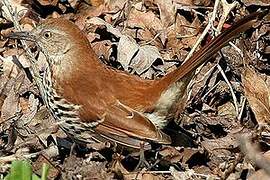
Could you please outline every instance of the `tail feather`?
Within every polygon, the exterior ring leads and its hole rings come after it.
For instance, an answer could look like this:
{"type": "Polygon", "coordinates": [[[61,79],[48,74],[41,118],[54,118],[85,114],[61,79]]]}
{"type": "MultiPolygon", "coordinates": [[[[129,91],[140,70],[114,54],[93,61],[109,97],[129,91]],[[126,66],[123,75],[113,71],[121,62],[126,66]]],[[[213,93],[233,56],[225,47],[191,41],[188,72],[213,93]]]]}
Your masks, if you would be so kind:
{"type": "Polygon", "coordinates": [[[268,10],[263,10],[265,11],[261,11],[253,13],[245,17],[237,22],[232,26],[220,34],[209,43],[201,49],[198,51],[179,68],[174,71],[173,71],[161,79],[159,83],[165,88],[181,79],[186,78],[186,76],[191,76],[189,75],[197,69],[200,65],[207,61],[216,53],[230,41],[236,37],[236,36],[252,27],[257,21],[257,19],[259,19],[266,15],[268,12],[268,10]]]}

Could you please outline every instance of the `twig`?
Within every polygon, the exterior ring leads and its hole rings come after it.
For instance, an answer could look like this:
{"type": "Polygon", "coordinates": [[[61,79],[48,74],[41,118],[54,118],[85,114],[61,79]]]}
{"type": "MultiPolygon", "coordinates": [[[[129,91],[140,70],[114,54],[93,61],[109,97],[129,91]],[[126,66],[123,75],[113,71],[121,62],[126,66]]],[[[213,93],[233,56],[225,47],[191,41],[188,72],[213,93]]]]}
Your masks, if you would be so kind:
{"type": "MultiPolygon", "coordinates": [[[[41,77],[40,77],[38,68],[35,63],[36,61],[36,59],[34,57],[33,52],[32,54],[28,46],[24,40],[21,40],[21,42],[25,51],[26,51],[26,55],[29,60],[31,64],[30,69],[31,75],[32,73],[33,78],[35,81],[41,94],[44,94],[45,91],[42,85],[42,82],[41,77]]],[[[8,12],[5,12],[6,14],[10,16],[11,21],[13,22],[14,26],[17,31],[22,31],[22,30],[19,24],[17,15],[16,11],[13,10],[11,5],[10,4],[9,0],[3,0],[3,3],[5,7],[6,7],[8,12]]]]}
{"type": "Polygon", "coordinates": [[[221,0],[221,4],[223,9],[223,12],[218,25],[217,28],[218,33],[220,33],[221,29],[222,29],[223,25],[225,22],[227,18],[227,17],[231,11],[231,10],[235,8],[238,3],[239,2],[235,1],[230,4],[225,0],[221,0]]]}
{"type": "MultiPolygon", "coordinates": [[[[221,0],[221,4],[223,8],[223,12],[218,25],[217,29],[213,29],[215,30],[217,34],[219,34],[227,18],[227,17],[232,9],[237,5],[237,3],[236,1],[230,4],[225,0],[221,0]]],[[[237,117],[239,113],[238,107],[238,104],[236,96],[234,93],[233,89],[229,81],[220,65],[218,64],[217,66],[223,77],[229,88],[232,95],[233,101],[235,106],[237,117]]],[[[231,43],[229,43],[233,45],[233,47],[237,47],[233,44],[231,43]]],[[[239,48],[237,48],[236,49],[239,53],[239,48]]],[[[240,49],[240,54],[243,55],[241,52],[241,50],[240,49]]]]}
{"type": "Polygon", "coordinates": [[[230,83],[230,82],[226,76],[225,72],[223,70],[219,64],[217,64],[217,67],[223,77],[229,88],[232,96],[235,107],[236,112],[237,116],[239,114],[238,111],[239,111],[238,108],[238,104],[236,96],[232,87],[230,83]]]}
{"type": "Polygon", "coordinates": [[[20,159],[24,158],[25,159],[29,159],[35,157],[43,152],[41,151],[38,152],[29,154],[22,154],[18,155],[14,154],[9,156],[0,157],[0,164],[9,162],[20,159]]]}
{"type": "Polygon", "coordinates": [[[228,43],[239,53],[242,58],[244,57],[244,55],[240,48],[239,48],[234,44],[231,42],[228,43]]]}
{"type": "MultiPolygon", "coordinates": [[[[189,100],[191,98],[192,88],[193,85],[200,82],[204,80],[206,76],[207,77],[210,73],[212,73],[216,65],[215,65],[211,67],[210,70],[207,71],[202,78],[195,82],[190,83],[187,88],[188,90],[188,96],[187,100],[189,100]]],[[[199,72],[202,67],[203,66],[199,67],[197,71],[199,72]]]]}
{"type": "Polygon", "coordinates": [[[171,175],[175,178],[174,179],[178,180],[187,179],[202,179],[200,178],[206,179],[210,179],[219,180],[220,178],[216,176],[203,174],[199,173],[197,173],[193,170],[189,169],[185,171],[177,171],[172,165],[170,168],[171,175]]]}
{"type": "MultiPolygon", "coordinates": [[[[223,25],[225,22],[227,18],[227,17],[231,11],[233,9],[239,4],[237,3],[239,2],[235,1],[230,4],[225,0],[221,0],[221,4],[223,9],[223,12],[218,25],[216,29],[216,33],[219,34],[221,32],[223,25]]],[[[241,55],[242,58],[243,56],[243,54],[241,50],[235,45],[231,42],[228,43],[241,55]]]]}
{"type": "Polygon", "coordinates": [[[157,33],[154,37],[155,38],[153,38],[147,42],[142,43],[140,46],[142,46],[150,44],[156,40],[161,34],[161,32],[157,33]]]}
{"type": "Polygon", "coordinates": [[[241,108],[239,114],[238,113],[238,118],[236,118],[240,121],[242,117],[244,110],[244,108],[246,103],[246,99],[245,96],[241,104],[241,108]]]}
{"type": "Polygon", "coordinates": [[[214,6],[214,7],[211,18],[209,20],[208,24],[197,41],[196,42],[189,53],[185,59],[185,61],[184,62],[188,60],[193,54],[206,35],[212,26],[214,19],[215,21],[215,16],[216,16],[219,3],[220,0],[216,0],[214,6]]]}
{"type": "Polygon", "coordinates": [[[214,90],[220,83],[222,81],[218,81],[215,85],[206,92],[201,99],[202,99],[203,102],[207,96],[208,96],[210,92],[214,90]]]}
{"type": "MultiPolygon", "coordinates": [[[[215,2],[211,18],[209,19],[208,24],[204,30],[201,35],[196,42],[189,53],[185,59],[183,63],[184,63],[192,56],[195,51],[206,35],[210,29],[212,26],[213,28],[213,22],[215,19],[215,15],[216,17],[218,7],[220,0],[215,0],[215,2]]],[[[188,98],[186,99],[190,99],[191,95],[191,91],[188,92],[188,98]]],[[[188,84],[188,88],[189,90],[191,86],[192,87],[191,83],[189,86],[188,84]]],[[[200,70],[200,67],[199,68],[200,70]]]]}

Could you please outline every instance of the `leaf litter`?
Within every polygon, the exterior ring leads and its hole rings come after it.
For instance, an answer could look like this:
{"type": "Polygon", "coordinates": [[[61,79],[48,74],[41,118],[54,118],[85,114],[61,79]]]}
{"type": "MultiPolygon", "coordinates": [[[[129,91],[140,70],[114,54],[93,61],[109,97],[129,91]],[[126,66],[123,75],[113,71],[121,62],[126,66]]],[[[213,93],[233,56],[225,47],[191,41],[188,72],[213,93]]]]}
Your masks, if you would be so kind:
{"type": "MultiPolygon", "coordinates": [[[[29,65],[23,51],[18,50],[19,43],[3,37],[15,29],[8,14],[6,6],[0,1],[0,103],[1,141],[0,174],[4,176],[8,170],[9,162],[16,159],[28,159],[31,163],[36,174],[40,174],[40,168],[44,162],[50,165],[49,179],[55,179],[59,178],[66,179],[78,177],[85,179],[224,179],[254,178],[258,176],[268,179],[267,168],[257,163],[243,148],[251,142],[263,147],[252,151],[256,154],[269,154],[269,118],[270,114],[269,77],[269,63],[266,58],[268,44],[269,24],[259,25],[249,32],[249,36],[235,41],[235,45],[245,53],[249,54],[249,58],[241,58],[233,48],[226,47],[222,51],[223,56],[213,55],[212,60],[203,67],[193,80],[188,90],[189,100],[178,104],[179,112],[174,118],[175,125],[169,128],[178,133],[184,133],[193,144],[180,139],[177,146],[173,145],[155,148],[145,153],[145,157],[150,166],[134,171],[138,160],[138,153],[131,153],[125,150],[119,151],[107,144],[97,145],[93,150],[83,146],[74,146],[72,142],[58,126],[45,107],[35,85],[27,74],[29,70],[29,65]],[[237,115],[230,89],[216,66],[217,62],[221,65],[237,99],[240,109],[237,115]],[[15,55],[22,67],[13,62],[15,55]],[[238,138],[244,135],[249,135],[249,140],[238,138]],[[255,163],[248,161],[246,157],[251,158],[255,163]]],[[[116,1],[91,0],[87,1],[70,0],[64,1],[20,1],[10,0],[11,7],[18,10],[18,18],[25,29],[32,29],[39,20],[55,17],[61,17],[72,20],[80,29],[86,33],[91,44],[103,63],[144,78],[153,79],[159,78],[180,66],[208,23],[207,15],[212,12],[214,5],[212,1],[180,1],[162,0],[128,1],[124,0],[116,1]]],[[[232,10],[226,23],[231,24],[253,7],[258,7],[266,6],[267,1],[241,1],[242,5],[232,10]]],[[[39,55],[40,72],[44,71],[44,57],[39,55]]],[[[208,42],[212,37],[210,32],[202,41],[201,46],[208,42]]],[[[219,11],[216,20],[217,22],[221,13],[219,11]]]]}

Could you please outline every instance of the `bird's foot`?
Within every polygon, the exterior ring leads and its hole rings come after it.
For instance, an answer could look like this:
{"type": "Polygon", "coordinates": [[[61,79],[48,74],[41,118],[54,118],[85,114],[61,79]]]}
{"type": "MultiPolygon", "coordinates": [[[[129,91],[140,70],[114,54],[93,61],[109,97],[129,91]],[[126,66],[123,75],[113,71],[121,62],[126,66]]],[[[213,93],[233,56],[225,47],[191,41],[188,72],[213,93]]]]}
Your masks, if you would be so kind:
{"type": "Polygon", "coordinates": [[[150,166],[150,165],[145,158],[145,156],[144,151],[145,153],[144,146],[144,142],[141,142],[140,147],[141,145],[139,154],[140,158],[139,156],[139,161],[135,169],[135,171],[139,170],[139,169],[144,167],[149,168],[150,166]]]}

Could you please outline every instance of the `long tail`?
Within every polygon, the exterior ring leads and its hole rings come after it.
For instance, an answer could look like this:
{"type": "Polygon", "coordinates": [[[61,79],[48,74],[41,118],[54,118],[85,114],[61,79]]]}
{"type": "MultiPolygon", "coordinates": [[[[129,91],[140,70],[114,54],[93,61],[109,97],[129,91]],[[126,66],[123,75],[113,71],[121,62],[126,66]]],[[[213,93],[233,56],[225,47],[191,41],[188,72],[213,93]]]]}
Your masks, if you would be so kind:
{"type": "Polygon", "coordinates": [[[253,13],[245,17],[237,22],[232,26],[220,34],[209,43],[198,51],[180,67],[174,71],[173,71],[164,77],[160,79],[160,84],[166,91],[166,87],[180,80],[185,78],[188,79],[192,79],[185,76],[191,76],[189,75],[197,69],[200,65],[208,60],[223,47],[230,41],[236,37],[236,36],[252,27],[257,21],[259,19],[265,16],[268,12],[268,10],[263,10],[265,11],[261,11],[253,13]]]}

